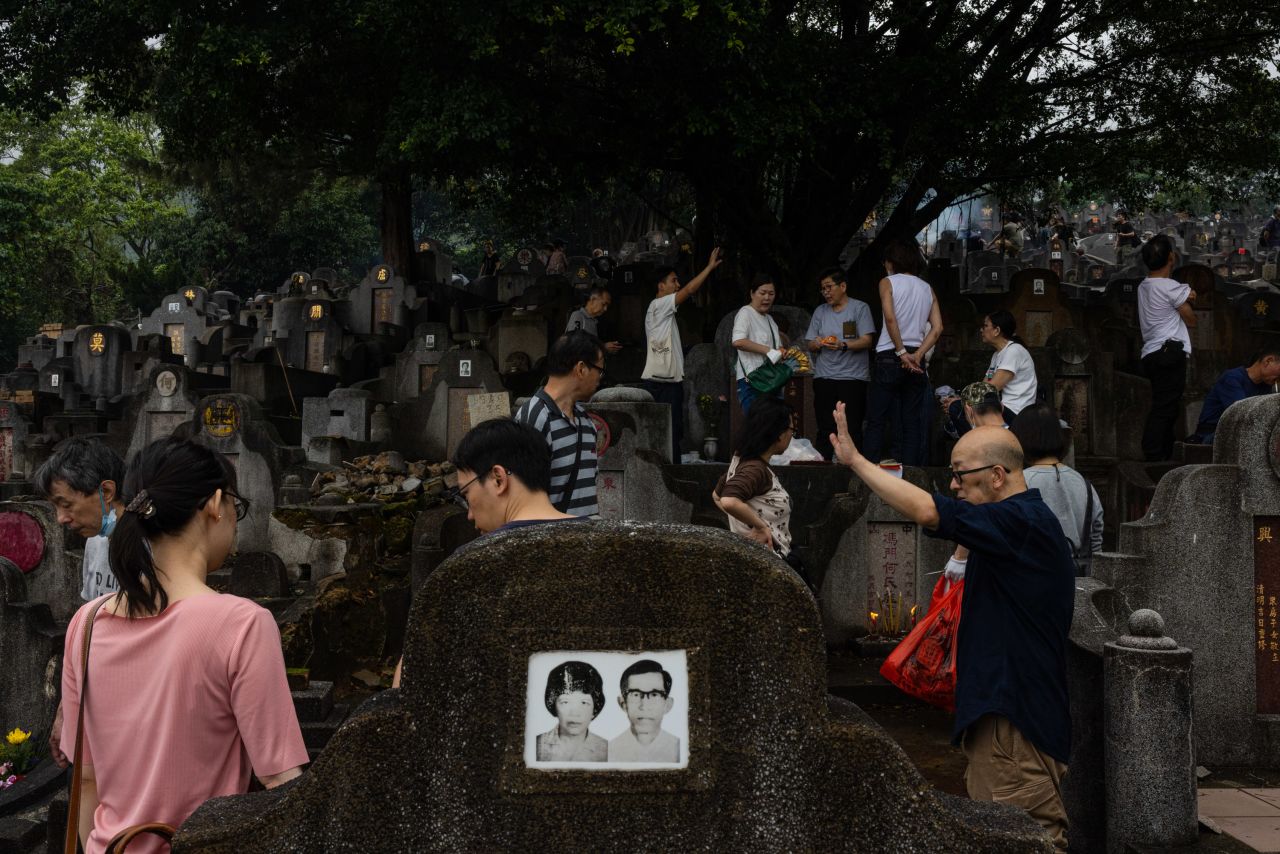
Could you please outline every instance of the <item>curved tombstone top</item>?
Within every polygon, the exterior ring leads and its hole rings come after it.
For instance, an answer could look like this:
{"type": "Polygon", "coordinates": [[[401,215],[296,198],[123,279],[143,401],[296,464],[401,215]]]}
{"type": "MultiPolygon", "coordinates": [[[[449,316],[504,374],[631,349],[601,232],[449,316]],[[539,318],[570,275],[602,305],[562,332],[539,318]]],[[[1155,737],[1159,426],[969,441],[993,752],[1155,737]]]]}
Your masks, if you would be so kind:
{"type": "Polygon", "coordinates": [[[1241,473],[1241,506],[1244,511],[1259,514],[1280,514],[1280,395],[1262,395],[1243,400],[1228,407],[1222,416],[1215,435],[1213,450],[1213,464],[1237,465],[1241,473]]]}
{"type": "MultiPolygon", "coordinates": [[[[646,850],[786,850],[908,852],[922,848],[952,852],[1050,852],[1052,845],[1028,817],[1012,808],[958,801],[932,791],[897,745],[850,704],[826,700],[825,644],[815,603],[795,574],[773,555],[725,532],[692,526],[574,521],[490,534],[463,547],[422,582],[411,609],[405,645],[403,688],[375,697],[342,726],[307,775],[286,790],[216,799],[198,810],[179,831],[175,852],[335,850],[356,840],[376,840],[379,850],[447,851],[646,850]],[[543,679],[530,676],[535,654],[555,653],[551,660],[578,660],[595,653],[683,654],[686,667],[675,671],[669,694],[687,707],[687,767],[629,770],[618,761],[550,770],[526,766],[526,749],[547,724],[543,679]]],[[[604,698],[616,717],[619,672],[602,674],[604,698]]],[[[600,725],[600,739],[616,735],[600,725]]]]}
{"type": "Polygon", "coordinates": [[[653,402],[653,395],[645,389],[625,386],[614,386],[597,391],[590,399],[590,403],[607,402],[653,402]]]}

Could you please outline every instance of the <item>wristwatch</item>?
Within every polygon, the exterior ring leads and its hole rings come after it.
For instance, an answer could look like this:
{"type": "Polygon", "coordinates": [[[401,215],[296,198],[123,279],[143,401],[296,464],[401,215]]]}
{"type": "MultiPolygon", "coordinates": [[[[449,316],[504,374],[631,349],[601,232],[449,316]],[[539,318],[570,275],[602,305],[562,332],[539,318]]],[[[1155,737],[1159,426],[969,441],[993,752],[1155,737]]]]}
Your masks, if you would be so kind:
{"type": "Polygon", "coordinates": [[[907,354],[908,350],[904,347],[903,349],[896,351],[895,355],[899,358],[907,354]]]}
{"type": "Polygon", "coordinates": [[[841,344],[841,350],[843,351],[847,351],[848,349],[848,345],[847,341],[842,341],[841,344]]]}

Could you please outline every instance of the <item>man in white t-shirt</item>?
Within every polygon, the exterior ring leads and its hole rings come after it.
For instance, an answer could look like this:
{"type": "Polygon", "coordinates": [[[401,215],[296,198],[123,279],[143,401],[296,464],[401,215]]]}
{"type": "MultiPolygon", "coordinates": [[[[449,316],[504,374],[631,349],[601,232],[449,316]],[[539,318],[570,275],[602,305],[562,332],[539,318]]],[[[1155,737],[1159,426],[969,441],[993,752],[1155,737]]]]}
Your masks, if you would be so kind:
{"type": "Polygon", "coordinates": [[[683,427],[684,392],[683,375],[684,365],[681,339],[675,316],[679,306],[700,289],[710,275],[722,262],[721,249],[717,246],[711,253],[706,267],[687,284],[681,286],[674,268],[668,266],[660,267],[655,271],[658,294],[646,310],[645,325],[647,342],[645,367],[641,377],[645,390],[649,391],[656,402],[669,404],[671,411],[672,439],[672,461],[679,464],[683,427]]]}
{"type": "Polygon", "coordinates": [[[1195,327],[1194,303],[1195,294],[1189,286],[1169,278],[1178,260],[1172,241],[1167,235],[1157,234],[1144,244],[1140,252],[1150,273],[1139,285],[1137,296],[1139,321],[1143,344],[1141,355],[1142,370],[1151,383],[1152,402],[1143,432],[1142,447],[1146,461],[1161,461],[1173,459],[1174,427],[1178,417],[1185,387],[1187,361],[1192,349],[1188,327],[1195,327]]]}

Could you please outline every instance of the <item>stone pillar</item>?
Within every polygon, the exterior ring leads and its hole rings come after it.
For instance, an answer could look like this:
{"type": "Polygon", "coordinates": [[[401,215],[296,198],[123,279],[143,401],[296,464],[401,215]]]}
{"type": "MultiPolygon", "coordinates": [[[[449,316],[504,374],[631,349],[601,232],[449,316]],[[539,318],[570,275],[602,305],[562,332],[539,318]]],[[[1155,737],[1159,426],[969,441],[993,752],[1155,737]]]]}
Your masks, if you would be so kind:
{"type": "Polygon", "coordinates": [[[1153,610],[1141,609],[1130,615],[1127,634],[1104,646],[1104,723],[1107,818],[1107,852],[1115,854],[1128,850],[1130,845],[1163,848],[1193,844],[1198,836],[1196,766],[1192,733],[1192,652],[1164,635],[1163,619],[1153,610]]]}

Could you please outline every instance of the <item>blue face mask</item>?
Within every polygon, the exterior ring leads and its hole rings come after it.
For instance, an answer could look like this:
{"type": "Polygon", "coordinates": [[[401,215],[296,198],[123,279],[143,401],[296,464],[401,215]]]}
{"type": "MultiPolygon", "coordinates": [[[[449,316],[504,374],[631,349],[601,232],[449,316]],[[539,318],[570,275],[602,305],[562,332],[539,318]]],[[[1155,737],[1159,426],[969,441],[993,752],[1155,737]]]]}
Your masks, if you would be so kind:
{"type": "Polygon", "coordinates": [[[99,493],[102,515],[100,536],[109,537],[114,529],[117,519],[114,507],[108,508],[105,503],[105,497],[103,492],[100,488],[99,493]]]}

